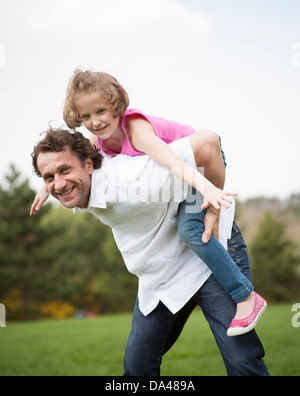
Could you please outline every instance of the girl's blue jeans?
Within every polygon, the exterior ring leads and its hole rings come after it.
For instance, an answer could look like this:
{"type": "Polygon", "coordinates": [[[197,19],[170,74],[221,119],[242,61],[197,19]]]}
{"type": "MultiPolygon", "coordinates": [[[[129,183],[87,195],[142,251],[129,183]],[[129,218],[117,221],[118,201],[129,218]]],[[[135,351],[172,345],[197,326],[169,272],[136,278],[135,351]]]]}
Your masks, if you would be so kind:
{"type": "Polygon", "coordinates": [[[204,224],[204,219],[206,212],[201,209],[201,203],[204,201],[199,192],[190,189],[188,199],[180,205],[178,217],[178,232],[181,239],[193,250],[195,254],[203,260],[210,269],[218,281],[225,291],[236,303],[240,303],[250,296],[254,289],[252,283],[244,276],[228,253],[219,241],[213,235],[207,244],[202,243],[202,236],[205,229],[204,224]]]}

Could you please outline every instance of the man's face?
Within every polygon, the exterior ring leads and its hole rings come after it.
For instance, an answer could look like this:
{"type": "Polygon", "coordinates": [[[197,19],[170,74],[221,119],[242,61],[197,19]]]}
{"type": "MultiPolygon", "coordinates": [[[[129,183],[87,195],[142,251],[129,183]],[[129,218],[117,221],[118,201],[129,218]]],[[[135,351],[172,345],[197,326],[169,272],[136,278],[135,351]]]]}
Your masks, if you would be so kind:
{"type": "Polygon", "coordinates": [[[66,150],[58,153],[54,152],[44,153],[39,154],[37,164],[39,169],[51,195],[61,202],[61,204],[67,208],[72,208],[76,207],[83,208],[87,208],[89,202],[91,186],[91,176],[93,172],[93,163],[91,159],[86,159],[84,164],[71,152],[70,148],[66,147],[66,150]]]}

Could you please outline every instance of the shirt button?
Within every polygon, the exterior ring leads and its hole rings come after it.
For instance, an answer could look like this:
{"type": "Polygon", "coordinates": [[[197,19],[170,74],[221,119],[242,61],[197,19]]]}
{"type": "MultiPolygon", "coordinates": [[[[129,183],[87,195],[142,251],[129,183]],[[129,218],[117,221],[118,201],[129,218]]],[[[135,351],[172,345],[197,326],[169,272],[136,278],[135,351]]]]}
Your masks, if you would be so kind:
{"type": "Polygon", "coordinates": [[[236,251],[235,247],[234,249],[233,247],[232,252],[235,253],[236,251]]]}

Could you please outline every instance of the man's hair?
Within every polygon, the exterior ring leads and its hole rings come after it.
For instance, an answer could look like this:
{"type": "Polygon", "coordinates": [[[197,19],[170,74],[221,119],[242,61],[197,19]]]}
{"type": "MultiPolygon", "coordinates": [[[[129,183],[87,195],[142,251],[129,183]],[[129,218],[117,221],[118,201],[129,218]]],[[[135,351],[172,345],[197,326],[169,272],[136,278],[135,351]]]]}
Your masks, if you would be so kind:
{"type": "Polygon", "coordinates": [[[98,92],[107,109],[115,118],[123,115],[129,106],[129,98],[127,93],[120,83],[112,76],[106,73],[100,72],[84,71],[77,69],[73,74],[67,89],[66,98],[63,111],[64,120],[70,129],[74,129],[82,125],[82,121],[75,105],[76,101],[80,95],[98,92]]]}
{"type": "Polygon", "coordinates": [[[37,166],[38,157],[41,153],[45,153],[54,152],[58,153],[64,151],[69,148],[74,155],[80,160],[83,166],[86,159],[89,158],[93,161],[94,169],[99,169],[101,166],[103,157],[102,156],[96,147],[91,144],[89,140],[84,137],[81,133],[77,132],[71,132],[67,130],[50,128],[46,133],[45,131],[46,136],[35,146],[32,155],[32,161],[33,167],[35,172],[38,177],[42,177],[41,173],[37,166]]]}

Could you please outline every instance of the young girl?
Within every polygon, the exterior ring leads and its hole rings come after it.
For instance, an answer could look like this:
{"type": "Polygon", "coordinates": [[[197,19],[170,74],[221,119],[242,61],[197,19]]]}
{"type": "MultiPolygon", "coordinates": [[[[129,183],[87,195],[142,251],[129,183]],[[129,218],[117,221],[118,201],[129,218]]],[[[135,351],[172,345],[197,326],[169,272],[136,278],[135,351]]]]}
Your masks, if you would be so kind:
{"type": "MultiPolygon", "coordinates": [[[[253,329],[266,308],[267,304],[259,295],[255,293],[251,283],[240,271],[220,242],[213,235],[207,243],[202,243],[202,235],[204,231],[204,222],[205,210],[211,205],[218,210],[223,206],[227,209],[233,201],[228,197],[236,194],[225,192],[215,186],[200,173],[194,169],[189,172],[184,171],[188,165],[179,159],[167,144],[179,139],[191,135],[197,132],[191,127],[156,117],[146,115],[135,109],[128,109],[129,99],[126,91],[113,77],[107,74],[76,70],[67,89],[67,95],[64,107],[64,120],[72,130],[83,125],[92,133],[91,143],[97,145],[106,155],[113,156],[120,154],[132,156],[147,154],[163,167],[167,167],[176,175],[203,195],[204,203],[196,216],[190,217],[186,210],[187,203],[183,204],[179,214],[178,227],[179,235],[188,246],[206,263],[225,290],[237,304],[237,312],[227,332],[228,336],[235,336],[247,333],[253,329]]],[[[49,196],[46,186],[37,196],[32,207],[31,214],[37,214],[49,196]]]]}

